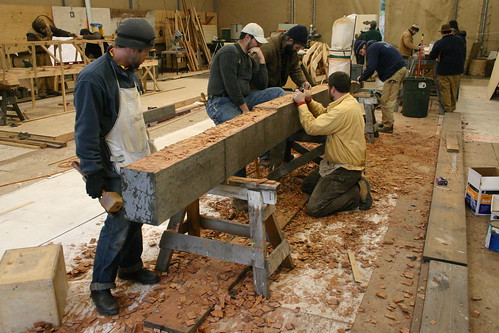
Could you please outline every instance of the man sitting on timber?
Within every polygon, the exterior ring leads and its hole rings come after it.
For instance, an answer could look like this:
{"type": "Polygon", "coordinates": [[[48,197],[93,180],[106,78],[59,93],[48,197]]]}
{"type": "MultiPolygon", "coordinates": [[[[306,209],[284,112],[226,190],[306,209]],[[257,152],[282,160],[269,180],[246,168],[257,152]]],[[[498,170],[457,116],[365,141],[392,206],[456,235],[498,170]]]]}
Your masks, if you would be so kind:
{"type": "Polygon", "coordinates": [[[311,194],[307,207],[307,213],[312,216],[317,217],[327,216],[336,212],[356,209],[367,210],[371,207],[372,201],[369,182],[363,177],[366,161],[366,145],[364,133],[364,123],[362,107],[350,93],[351,80],[348,74],[339,71],[330,75],[328,80],[329,94],[333,101],[325,109],[320,103],[313,101],[309,92],[294,91],[293,98],[297,104],[301,123],[307,134],[312,135],[327,135],[325,151],[325,157],[320,164],[310,175],[305,178],[302,188],[304,192],[311,194]]]}
{"type": "Polygon", "coordinates": [[[237,43],[225,45],[216,54],[212,61],[210,71],[208,86],[208,97],[207,112],[210,117],[217,125],[249,111],[256,105],[284,95],[284,91],[279,87],[268,88],[268,73],[264,56],[260,48],[262,44],[267,43],[262,28],[255,23],[249,23],[241,30],[241,34],[237,43]],[[254,53],[259,60],[258,62],[249,55],[254,53]],[[259,90],[250,90],[250,84],[254,85],[259,90]]]}
{"type": "MultiPolygon", "coordinates": [[[[255,23],[248,23],[241,31],[240,37],[237,43],[225,45],[216,54],[212,61],[210,71],[208,86],[208,102],[206,108],[207,113],[213,121],[217,125],[234,118],[239,115],[250,111],[254,106],[284,95],[284,90],[279,87],[268,88],[268,74],[264,56],[260,48],[262,44],[267,43],[263,29],[255,23]],[[255,54],[259,60],[257,61],[249,55],[255,54]],[[251,84],[259,90],[250,90],[251,84]]],[[[245,168],[235,174],[242,177],[246,176],[245,168]]]]}
{"type": "Polygon", "coordinates": [[[302,25],[296,25],[288,30],[286,33],[278,33],[273,35],[267,39],[268,43],[264,44],[261,48],[266,61],[268,73],[268,85],[271,87],[281,87],[285,85],[289,76],[298,87],[302,87],[306,89],[310,89],[311,85],[306,79],[300,66],[297,52],[307,46],[308,34],[307,28],[302,25]]]}

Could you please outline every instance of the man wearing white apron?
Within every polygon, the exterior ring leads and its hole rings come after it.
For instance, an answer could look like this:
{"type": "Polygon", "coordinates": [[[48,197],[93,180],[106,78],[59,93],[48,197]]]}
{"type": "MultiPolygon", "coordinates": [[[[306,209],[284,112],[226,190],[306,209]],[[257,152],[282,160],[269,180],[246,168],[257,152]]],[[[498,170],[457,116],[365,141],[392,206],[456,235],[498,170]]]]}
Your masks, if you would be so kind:
{"type": "MultiPolygon", "coordinates": [[[[107,50],[106,54],[88,65],[78,76],[75,87],[74,98],[76,113],[75,131],[76,153],[79,159],[82,172],[87,175],[86,192],[93,198],[99,198],[104,190],[121,193],[121,185],[120,168],[149,155],[151,151],[149,145],[141,108],[139,92],[139,82],[134,72],[145,59],[154,44],[155,34],[153,27],[144,19],[132,18],[122,23],[118,28],[114,47],[107,50]]],[[[116,274],[122,280],[132,280],[145,284],[156,284],[160,278],[156,273],[144,269],[141,257],[143,247],[142,242],[142,224],[129,221],[124,217],[124,210],[113,213],[109,213],[100,234],[95,255],[92,282],[90,286],[91,296],[99,313],[106,315],[114,315],[119,313],[119,304],[110,291],[115,285],[116,274]]]]}

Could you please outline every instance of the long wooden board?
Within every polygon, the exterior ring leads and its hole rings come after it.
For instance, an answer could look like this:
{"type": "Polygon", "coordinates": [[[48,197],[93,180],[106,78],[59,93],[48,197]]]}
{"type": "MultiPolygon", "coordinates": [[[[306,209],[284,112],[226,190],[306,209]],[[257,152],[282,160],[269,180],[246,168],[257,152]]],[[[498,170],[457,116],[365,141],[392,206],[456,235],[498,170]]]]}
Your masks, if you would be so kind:
{"type": "Polygon", "coordinates": [[[463,266],[432,260],[430,263],[426,289],[426,293],[420,332],[424,333],[429,332],[444,332],[463,333],[468,332],[468,285],[468,268],[463,266]]]}
{"type": "MultiPolygon", "coordinates": [[[[423,256],[426,261],[433,259],[463,265],[467,265],[467,258],[466,221],[465,206],[463,198],[464,194],[463,159],[462,148],[459,153],[447,153],[446,146],[444,140],[441,140],[438,160],[436,170],[436,176],[441,176],[449,180],[448,185],[444,187],[438,186],[434,187],[425,245],[424,249],[423,256]]],[[[449,132],[455,133],[458,138],[458,142],[462,142],[460,114],[446,113],[443,125],[442,136],[449,132]]]]}
{"type": "MultiPolygon", "coordinates": [[[[125,203],[125,214],[132,221],[156,225],[160,224],[201,196],[219,184],[262,154],[287,138],[301,128],[297,109],[290,96],[285,96],[273,102],[282,104],[278,109],[270,110],[257,107],[253,112],[247,113],[186,140],[181,141],[130,165],[121,171],[123,178],[123,195],[125,203]]],[[[330,100],[326,89],[323,85],[313,89],[314,99],[325,104],[330,100]]]]}

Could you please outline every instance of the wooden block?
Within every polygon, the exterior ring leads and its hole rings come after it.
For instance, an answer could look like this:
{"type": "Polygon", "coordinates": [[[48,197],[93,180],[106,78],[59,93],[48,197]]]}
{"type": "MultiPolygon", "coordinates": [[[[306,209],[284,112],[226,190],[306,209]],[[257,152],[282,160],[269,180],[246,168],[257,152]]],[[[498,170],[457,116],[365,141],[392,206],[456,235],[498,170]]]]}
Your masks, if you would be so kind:
{"type": "MultiPolygon", "coordinates": [[[[242,115],[190,138],[169,146],[122,169],[124,206],[126,215],[131,221],[156,225],[160,224],[201,196],[209,191],[262,154],[287,138],[301,128],[295,104],[285,103],[284,108],[272,110],[256,108],[251,112],[242,115]]],[[[327,104],[329,97],[325,93],[325,86],[314,87],[313,95],[323,104],[327,104]]],[[[289,95],[280,99],[290,99],[289,95]]]]}
{"type": "Polygon", "coordinates": [[[56,327],[61,324],[64,311],[68,286],[62,245],[48,245],[37,247],[7,250],[0,262],[0,331],[7,333],[24,331],[33,326],[33,323],[43,321],[51,323],[56,327]]]}
{"type": "Polygon", "coordinates": [[[468,332],[468,328],[469,324],[468,319],[468,267],[433,260],[430,262],[423,313],[420,332],[452,332],[456,333],[463,332],[468,332]]]}
{"type": "Polygon", "coordinates": [[[458,137],[456,133],[452,133],[448,132],[446,138],[446,144],[447,152],[459,152],[459,146],[458,137]]]}

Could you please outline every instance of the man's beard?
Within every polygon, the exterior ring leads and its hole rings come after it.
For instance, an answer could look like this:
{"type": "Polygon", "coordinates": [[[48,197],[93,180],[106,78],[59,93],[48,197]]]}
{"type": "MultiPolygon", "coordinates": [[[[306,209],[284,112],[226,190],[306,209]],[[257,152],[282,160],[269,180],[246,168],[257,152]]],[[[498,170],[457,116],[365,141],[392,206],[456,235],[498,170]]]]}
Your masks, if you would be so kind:
{"type": "Polygon", "coordinates": [[[286,45],[284,49],[284,53],[289,55],[293,53],[294,52],[296,52],[293,49],[294,44],[289,44],[291,45],[286,45]]]}

